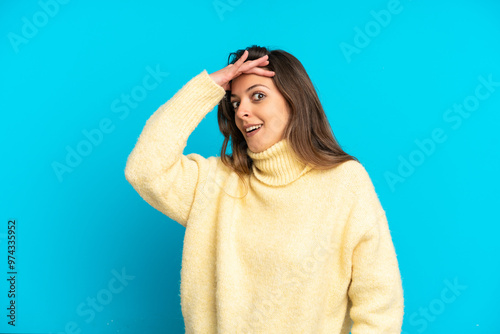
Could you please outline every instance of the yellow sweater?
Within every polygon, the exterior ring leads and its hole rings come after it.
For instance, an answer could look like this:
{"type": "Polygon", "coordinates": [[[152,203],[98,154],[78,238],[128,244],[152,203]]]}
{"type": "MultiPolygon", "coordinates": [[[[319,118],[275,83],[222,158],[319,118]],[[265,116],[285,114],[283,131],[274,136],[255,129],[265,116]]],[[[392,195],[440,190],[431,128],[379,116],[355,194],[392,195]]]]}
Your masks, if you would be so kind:
{"type": "Polygon", "coordinates": [[[370,178],[363,166],[355,161],[344,162],[338,167],[322,171],[304,166],[297,158],[285,138],[261,153],[248,152],[254,163],[252,176],[247,176],[248,193],[239,178],[216,157],[205,158],[195,153],[183,155],[189,135],[225,95],[225,91],[204,70],[186,84],[148,119],[126,164],[125,177],[146,202],[186,228],[184,240],[181,275],[181,308],[187,333],[281,333],[342,334],[401,333],[404,308],[402,283],[397,259],[385,214],[370,178]]]}

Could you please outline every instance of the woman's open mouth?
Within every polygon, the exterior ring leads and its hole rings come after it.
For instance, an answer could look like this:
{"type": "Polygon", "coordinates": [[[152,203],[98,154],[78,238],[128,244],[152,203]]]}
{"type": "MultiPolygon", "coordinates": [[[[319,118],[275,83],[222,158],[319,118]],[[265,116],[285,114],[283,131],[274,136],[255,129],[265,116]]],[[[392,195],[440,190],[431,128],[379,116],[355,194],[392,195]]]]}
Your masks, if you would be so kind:
{"type": "Polygon", "coordinates": [[[248,132],[246,132],[246,136],[248,137],[252,137],[253,136],[262,129],[263,125],[263,123],[261,126],[248,132]]]}

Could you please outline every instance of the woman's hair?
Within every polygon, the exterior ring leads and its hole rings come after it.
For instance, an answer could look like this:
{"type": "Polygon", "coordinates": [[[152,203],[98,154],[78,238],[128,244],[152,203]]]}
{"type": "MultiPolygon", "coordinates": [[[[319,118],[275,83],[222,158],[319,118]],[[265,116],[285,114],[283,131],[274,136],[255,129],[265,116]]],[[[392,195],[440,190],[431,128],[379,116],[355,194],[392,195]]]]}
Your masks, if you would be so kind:
{"type": "MultiPolygon", "coordinates": [[[[276,72],[271,78],[288,104],[290,112],[289,120],[284,131],[284,138],[288,139],[292,148],[302,162],[318,169],[329,169],[349,160],[359,161],[358,159],[344,152],[338,143],[331,128],[312,82],[300,61],[288,52],[278,49],[272,50],[254,45],[229,54],[228,65],[233,64],[243,55],[244,51],[248,50],[247,60],[254,60],[268,54],[269,65],[261,67],[276,72]]],[[[247,154],[247,144],[243,135],[236,125],[234,109],[230,101],[231,92],[227,91],[225,96],[218,105],[218,122],[220,130],[225,138],[221,150],[221,161],[237,173],[242,180],[244,175],[252,174],[252,160],[247,154]],[[231,141],[232,154],[227,156],[226,151],[229,141],[231,141]]]]}

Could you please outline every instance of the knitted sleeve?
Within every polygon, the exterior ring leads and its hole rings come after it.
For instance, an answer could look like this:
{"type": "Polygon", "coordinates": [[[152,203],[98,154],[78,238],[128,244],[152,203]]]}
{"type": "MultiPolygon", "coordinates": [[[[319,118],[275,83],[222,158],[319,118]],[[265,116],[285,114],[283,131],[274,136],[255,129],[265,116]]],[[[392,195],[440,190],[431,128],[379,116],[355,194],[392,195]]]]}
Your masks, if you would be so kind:
{"type": "Polygon", "coordinates": [[[403,320],[404,308],[403,290],[397,257],[391,236],[385,212],[382,208],[372,183],[365,169],[358,167],[358,185],[355,202],[350,217],[350,223],[353,229],[363,232],[353,239],[351,282],[348,291],[348,295],[352,303],[350,311],[350,316],[353,322],[351,334],[400,334],[403,320]]]}
{"type": "Polygon", "coordinates": [[[207,71],[203,70],[182,87],[176,94],[149,117],[139,137],[133,150],[128,157],[125,169],[125,178],[145,201],[158,210],[177,222],[186,227],[195,196],[197,187],[201,179],[208,174],[209,167],[216,162],[213,157],[206,159],[199,155],[194,153],[187,155],[182,154],[189,136],[201,121],[219,102],[225,96],[225,90],[211,79],[207,71]]]}

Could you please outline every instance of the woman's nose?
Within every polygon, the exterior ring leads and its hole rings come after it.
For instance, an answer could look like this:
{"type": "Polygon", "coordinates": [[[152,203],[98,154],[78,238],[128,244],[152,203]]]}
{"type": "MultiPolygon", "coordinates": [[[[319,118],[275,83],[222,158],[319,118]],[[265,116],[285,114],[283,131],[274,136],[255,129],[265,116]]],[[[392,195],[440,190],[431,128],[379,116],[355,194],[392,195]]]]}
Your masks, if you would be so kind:
{"type": "Polygon", "coordinates": [[[246,101],[241,101],[239,107],[238,105],[238,109],[237,113],[239,117],[241,117],[249,114],[250,110],[250,106],[249,103],[245,102],[246,101]]]}

